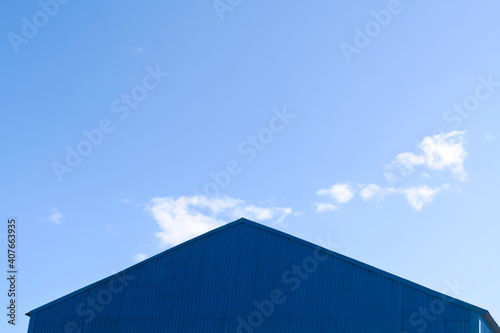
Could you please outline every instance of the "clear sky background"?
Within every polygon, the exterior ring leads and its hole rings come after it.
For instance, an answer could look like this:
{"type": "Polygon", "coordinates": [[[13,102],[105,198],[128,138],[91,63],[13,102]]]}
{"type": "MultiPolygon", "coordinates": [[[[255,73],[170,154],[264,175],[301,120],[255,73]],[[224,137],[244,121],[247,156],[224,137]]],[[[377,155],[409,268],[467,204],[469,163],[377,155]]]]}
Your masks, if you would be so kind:
{"type": "MultiPolygon", "coordinates": [[[[499,248],[500,81],[499,2],[494,0],[464,1],[328,1],[246,1],[232,7],[221,1],[217,10],[210,0],[171,3],[163,1],[73,1],[45,8],[53,15],[44,14],[37,1],[5,1],[0,4],[0,59],[1,178],[0,182],[2,270],[6,271],[7,218],[18,219],[18,326],[11,328],[2,313],[2,332],[27,332],[28,319],[24,313],[208,230],[243,216],[326,247],[348,256],[487,309],[500,321],[499,248]]],[[[7,283],[1,283],[0,289],[5,305],[7,283]]]]}

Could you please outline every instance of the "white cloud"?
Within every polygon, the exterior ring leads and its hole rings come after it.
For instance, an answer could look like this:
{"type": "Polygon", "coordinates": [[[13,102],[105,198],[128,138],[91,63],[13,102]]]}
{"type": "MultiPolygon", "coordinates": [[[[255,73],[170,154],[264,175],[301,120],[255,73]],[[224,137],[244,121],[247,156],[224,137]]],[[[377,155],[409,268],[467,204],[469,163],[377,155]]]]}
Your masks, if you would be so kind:
{"type": "Polygon", "coordinates": [[[423,165],[432,170],[444,170],[449,169],[455,177],[461,181],[465,181],[467,177],[464,167],[464,159],[468,156],[464,146],[464,139],[465,131],[452,131],[452,132],[440,134],[424,138],[418,146],[419,154],[407,152],[397,155],[391,166],[399,168],[402,167],[413,172],[414,167],[423,165]]]}
{"type": "Polygon", "coordinates": [[[486,135],[485,137],[487,141],[491,141],[496,139],[496,137],[490,134],[486,134],[486,135]]]}
{"type": "Polygon", "coordinates": [[[436,194],[441,191],[449,188],[449,185],[445,184],[445,185],[436,188],[432,188],[426,185],[425,186],[413,187],[398,190],[398,193],[403,193],[406,197],[407,201],[415,210],[420,211],[424,205],[432,202],[436,194]]]}
{"type": "Polygon", "coordinates": [[[56,207],[51,207],[49,213],[50,211],[50,215],[48,217],[44,217],[39,220],[42,222],[54,224],[61,224],[63,217],[63,216],[60,212],[56,207]]]}
{"type": "MultiPolygon", "coordinates": [[[[390,184],[395,184],[399,182],[400,178],[412,174],[418,166],[423,166],[430,170],[436,171],[449,170],[456,179],[463,182],[468,178],[464,166],[464,161],[467,156],[467,152],[464,147],[464,141],[465,131],[452,131],[452,132],[426,137],[417,146],[418,153],[405,152],[400,154],[386,167],[391,170],[397,169],[398,175],[391,171],[383,174],[390,184]]],[[[404,195],[409,205],[418,211],[433,201],[436,194],[449,188],[448,184],[436,187],[431,187],[425,184],[402,187],[383,187],[372,183],[367,185],[359,185],[359,195],[364,201],[383,200],[386,196],[395,194],[404,195]]],[[[317,191],[317,195],[326,195],[330,197],[337,203],[348,203],[357,192],[347,182],[336,184],[330,188],[317,191]]],[[[321,212],[338,209],[334,204],[314,203],[317,212],[321,212]]],[[[422,172],[420,178],[421,183],[432,177],[428,172],[422,172]]],[[[486,138],[495,139],[490,134],[486,138]]]]}
{"type": "MultiPolygon", "coordinates": [[[[416,210],[419,211],[423,208],[423,206],[432,202],[436,194],[443,190],[449,189],[448,183],[440,187],[430,187],[426,185],[409,187],[408,188],[400,187],[401,188],[387,187],[383,188],[373,183],[365,186],[362,186],[359,195],[364,201],[383,200],[388,195],[400,194],[405,196],[408,204],[416,210]]],[[[322,212],[330,210],[337,210],[337,206],[331,205],[333,209],[328,209],[328,204],[322,203],[315,203],[317,213],[318,212],[322,212]]]]}
{"type": "Polygon", "coordinates": [[[325,195],[329,196],[338,203],[346,203],[351,200],[354,196],[354,191],[351,186],[347,183],[342,183],[340,184],[336,184],[327,189],[324,189],[317,191],[317,195],[325,195]]]}
{"type": "Polygon", "coordinates": [[[422,209],[424,205],[432,202],[436,194],[442,190],[448,189],[450,185],[446,184],[440,187],[436,187],[432,188],[426,185],[420,186],[415,186],[407,188],[396,188],[390,187],[386,188],[382,188],[374,184],[370,184],[362,189],[361,194],[360,194],[365,201],[372,200],[375,198],[382,200],[386,195],[393,194],[403,194],[406,198],[409,205],[418,211],[422,209]]]}
{"type": "Polygon", "coordinates": [[[268,207],[260,207],[253,205],[242,205],[244,206],[235,207],[231,214],[235,218],[244,217],[250,220],[255,220],[257,221],[273,219],[277,216],[279,216],[276,222],[278,223],[282,222],[284,218],[288,215],[292,213],[292,208],[268,207]]]}
{"type": "Polygon", "coordinates": [[[314,206],[316,206],[316,212],[320,212],[337,211],[338,209],[338,207],[334,205],[329,203],[325,203],[321,202],[322,203],[314,203],[314,206]]]}
{"type": "Polygon", "coordinates": [[[380,200],[384,199],[386,195],[400,193],[402,189],[400,188],[389,187],[383,188],[375,184],[370,184],[368,185],[363,187],[360,193],[360,195],[363,199],[365,201],[370,201],[375,199],[380,200]]]}
{"type": "Polygon", "coordinates": [[[148,257],[147,254],[141,253],[137,253],[139,254],[135,254],[133,259],[136,263],[140,262],[144,260],[148,257]]]}
{"type": "Polygon", "coordinates": [[[133,51],[137,53],[142,53],[143,51],[143,47],[139,46],[135,47],[134,46],[133,51]]]}
{"type": "Polygon", "coordinates": [[[375,184],[370,184],[364,187],[363,187],[360,193],[360,195],[364,201],[372,200],[383,195],[385,191],[379,186],[375,184]]]}
{"type": "Polygon", "coordinates": [[[276,223],[282,222],[286,216],[292,213],[292,208],[274,207],[262,207],[245,203],[245,201],[225,196],[211,198],[202,195],[198,196],[166,197],[153,198],[147,207],[147,209],[156,220],[161,230],[157,235],[161,241],[161,246],[175,245],[204,233],[235,219],[242,217],[257,221],[270,220],[274,219],[276,223]]]}

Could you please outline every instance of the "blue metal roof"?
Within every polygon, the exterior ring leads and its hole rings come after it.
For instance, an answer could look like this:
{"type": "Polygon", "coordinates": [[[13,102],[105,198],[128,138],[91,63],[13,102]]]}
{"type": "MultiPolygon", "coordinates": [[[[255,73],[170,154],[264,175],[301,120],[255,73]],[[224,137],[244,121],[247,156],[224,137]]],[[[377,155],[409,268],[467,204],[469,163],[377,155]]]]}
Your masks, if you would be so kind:
{"type": "Polygon", "coordinates": [[[319,332],[419,332],[425,327],[426,332],[500,332],[500,328],[486,310],[447,296],[407,280],[287,234],[242,218],[179,245],[104,279],[30,311],[29,333],[48,332],[71,332],[78,329],[82,332],[234,332],[319,332]]]}

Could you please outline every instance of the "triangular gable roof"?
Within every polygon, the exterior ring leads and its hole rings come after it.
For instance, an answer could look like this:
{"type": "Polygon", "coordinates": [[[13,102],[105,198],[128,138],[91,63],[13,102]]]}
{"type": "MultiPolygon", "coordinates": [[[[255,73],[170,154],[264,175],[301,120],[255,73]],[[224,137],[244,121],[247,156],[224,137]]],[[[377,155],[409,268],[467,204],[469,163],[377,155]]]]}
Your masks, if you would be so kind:
{"type": "Polygon", "coordinates": [[[408,280],[382,270],[325,248],[288,234],[244,218],[241,218],[237,220],[226,224],[162,252],[143,261],[127,268],[117,273],[89,285],[32,310],[25,315],[29,316],[33,312],[37,312],[73,297],[87,290],[133,270],[147,264],[161,256],[167,255],[183,247],[187,246],[204,238],[209,237],[215,234],[242,224],[257,228],[288,239],[314,249],[317,249],[336,258],[357,266],[415,289],[438,298],[445,298],[449,302],[471,310],[482,316],[490,325],[494,329],[496,333],[500,333],[500,328],[487,310],[473,305],[433,290],[408,280]]]}

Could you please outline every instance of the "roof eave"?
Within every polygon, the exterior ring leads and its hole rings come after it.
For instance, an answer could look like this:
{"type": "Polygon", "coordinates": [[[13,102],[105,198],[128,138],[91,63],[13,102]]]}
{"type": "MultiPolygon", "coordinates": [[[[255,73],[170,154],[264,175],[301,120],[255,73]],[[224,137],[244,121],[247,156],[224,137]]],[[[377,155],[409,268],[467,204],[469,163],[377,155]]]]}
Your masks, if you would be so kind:
{"type": "Polygon", "coordinates": [[[485,319],[495,331],[495,333],[500,333],[500,328],[499,326],[489,312],[490,311],[486,311],[486,313],[482,315],[485,319]]]}

